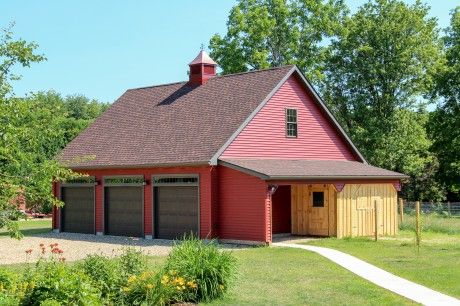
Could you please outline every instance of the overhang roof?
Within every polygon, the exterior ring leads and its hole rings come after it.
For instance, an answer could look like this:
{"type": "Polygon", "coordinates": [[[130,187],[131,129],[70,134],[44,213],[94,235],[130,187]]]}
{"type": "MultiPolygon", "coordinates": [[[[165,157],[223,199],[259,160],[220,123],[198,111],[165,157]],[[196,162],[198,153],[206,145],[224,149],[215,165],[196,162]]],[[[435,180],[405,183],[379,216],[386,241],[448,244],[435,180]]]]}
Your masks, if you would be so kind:
{"type": "Polygon", "coordinates": [[[219,164],[253,175],[265,180],[284,180],[307,179],[311,180],[318,179],[332,180],[333,179],[347,180],[360,179],[396,179],[407,178],[406,175],[369,165],[361,162],[353,161],[331,160],[299,160],[277,159],[224,159],[219,161],[219,164]]]}

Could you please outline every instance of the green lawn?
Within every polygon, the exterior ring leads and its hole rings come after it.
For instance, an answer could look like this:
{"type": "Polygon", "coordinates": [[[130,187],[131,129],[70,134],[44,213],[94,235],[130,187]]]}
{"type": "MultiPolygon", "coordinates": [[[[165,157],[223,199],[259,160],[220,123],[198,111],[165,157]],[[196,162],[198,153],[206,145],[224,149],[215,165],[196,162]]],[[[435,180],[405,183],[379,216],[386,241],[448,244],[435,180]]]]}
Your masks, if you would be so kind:
{"type": "MultiPolygon", "coordinates": [[[[316,254],[304,250],[272,247],[274,248],[256,248],[233,251],[238,261],[238,275],[234,285],[222,300],[213,301],[210,305],[343,305],[413,305],[413,303],[401,297],[366,281],[316,254]]],[[[149,264],[153,267],[158,266],[164,261],[166,257],[149,257],[149,264]]],[[[9,265],[5,267],[18,273],[24,270],[26,264],[20,265],[9,265]]]]}
{"type": "Polygon", "coordinates": [[[308,244],[333,248],[355,256],[395,274],[431,288],[455,297],[460,298],[460,235],[434,233],[426,232],[422,232],[422,245],[418,253],[414,240],[414,233],[407,231],[401,231],[397,238],[383,238],[376,242],[369,238],[359,238],[339,239],[331,238],[308,242],[308,244]]]}
{"type": "MultiPolygon", "coordinates": [[[[19,227],[21,231],[25,236],[30,235],[42,233],[45,233],[51,231],[51,219],[26,219],[28,220],[24,220],[16,221],[19,223],[19,227]]],[[[0,237],[3,236],[9,236],[8,231],[7,233],[6,229],[2,228],[1,230],[0,228],[0,237]]]]}
{"type": "Polygon", "coordinates": [[[218,300],[209,305],[342,305],[407,305],[413,303],[399,296],[372,284],[318,255],[304,250],[272,247],[274,248],[256,248],[247,250],[235,251],[234,253],[238,260],[239,270],[239,276],[234,286],[228,293],[223,300],[218,300]]]}
{"type": "MultiPolygon", "coordinates": [[[[456,216],[448,218],[439,216],[436,214],[421,214],[421,223],[423,231],[427,232],[448,234],[451,235],[460,235],[460,216],[456,216]]],[[[404,216],[404,220],[400,226],[402,230],[415,230],[415,216],[406,214],[404,216]]]]}

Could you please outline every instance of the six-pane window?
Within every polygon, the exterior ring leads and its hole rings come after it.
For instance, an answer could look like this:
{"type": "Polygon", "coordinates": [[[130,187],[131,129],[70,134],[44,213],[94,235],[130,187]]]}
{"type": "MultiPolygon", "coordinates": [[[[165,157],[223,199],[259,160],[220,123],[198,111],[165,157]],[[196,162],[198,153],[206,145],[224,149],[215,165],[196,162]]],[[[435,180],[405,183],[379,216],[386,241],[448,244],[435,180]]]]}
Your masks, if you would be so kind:
{"type": "Polygon", "coordinates": [[[297,137],[297,110],[295,109],[286,109],[286,136],[289,137],[297,137]]]}

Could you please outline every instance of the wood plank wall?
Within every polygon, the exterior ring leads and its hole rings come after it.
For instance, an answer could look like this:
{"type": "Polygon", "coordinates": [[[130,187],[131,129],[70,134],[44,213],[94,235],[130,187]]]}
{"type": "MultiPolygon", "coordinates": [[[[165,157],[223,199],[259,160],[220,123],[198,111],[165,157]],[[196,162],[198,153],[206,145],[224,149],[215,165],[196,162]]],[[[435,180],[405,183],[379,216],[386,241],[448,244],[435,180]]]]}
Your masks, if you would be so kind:
{"type": "Polygon", "coordinates": [[[311,200],[310,195],[312,189],[316,190],[319,188],[324,190],[324,191],[327,198],[329,214],[328,212],[329,231],[328,236],[334,236],[337,234],[336,217],[336,191],[334,186],[329,184],[322,185],[320,184],[309,185],[299,184],[293,184],[291,187],[291,233],[295,235],[309,235],[309,217],[308,212],[309,208],[309,204],[311,200]]]}
{"type": "Polygon", "coordinates": [[[369,236],[374,235],[375,222],[374,209],[374,201],[377,201],[378,209],[378,235],[396,235],[398,226],[397,222],[397,193],[392,184],[346,184],[343,190],[337,193],[337,237],[358,236],[369,236]]]}

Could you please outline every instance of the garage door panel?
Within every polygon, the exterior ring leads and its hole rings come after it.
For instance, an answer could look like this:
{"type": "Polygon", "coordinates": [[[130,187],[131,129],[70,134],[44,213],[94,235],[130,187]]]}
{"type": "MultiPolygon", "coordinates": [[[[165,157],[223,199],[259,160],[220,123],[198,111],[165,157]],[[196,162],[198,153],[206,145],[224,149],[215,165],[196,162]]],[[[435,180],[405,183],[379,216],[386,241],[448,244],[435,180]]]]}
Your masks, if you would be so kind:
{"type": "Polygon", "coordinates": [[[65,232],[86,233],[94,234],[94,187],[86,187],[63,187],[61,193],[62,201],[65,203],[62,209],[62,225],[61,230],[65,232]]]}
{"type": "Polygon", "coordinates": [[[110,235],[133,236],[139,237],[143,236],[143,187],[137,186],[110,186],[105,188],[105,208],[106,230],[106,234],[110,235]]]}
{"type": "Polygon", "coordinates": [[[198,232],[198,186],[162,186],[156,188],[156,237],[164,239],[174,239],[183,237],[184,233],[188,234],[192,233],[196,235],[198,232]]]}

